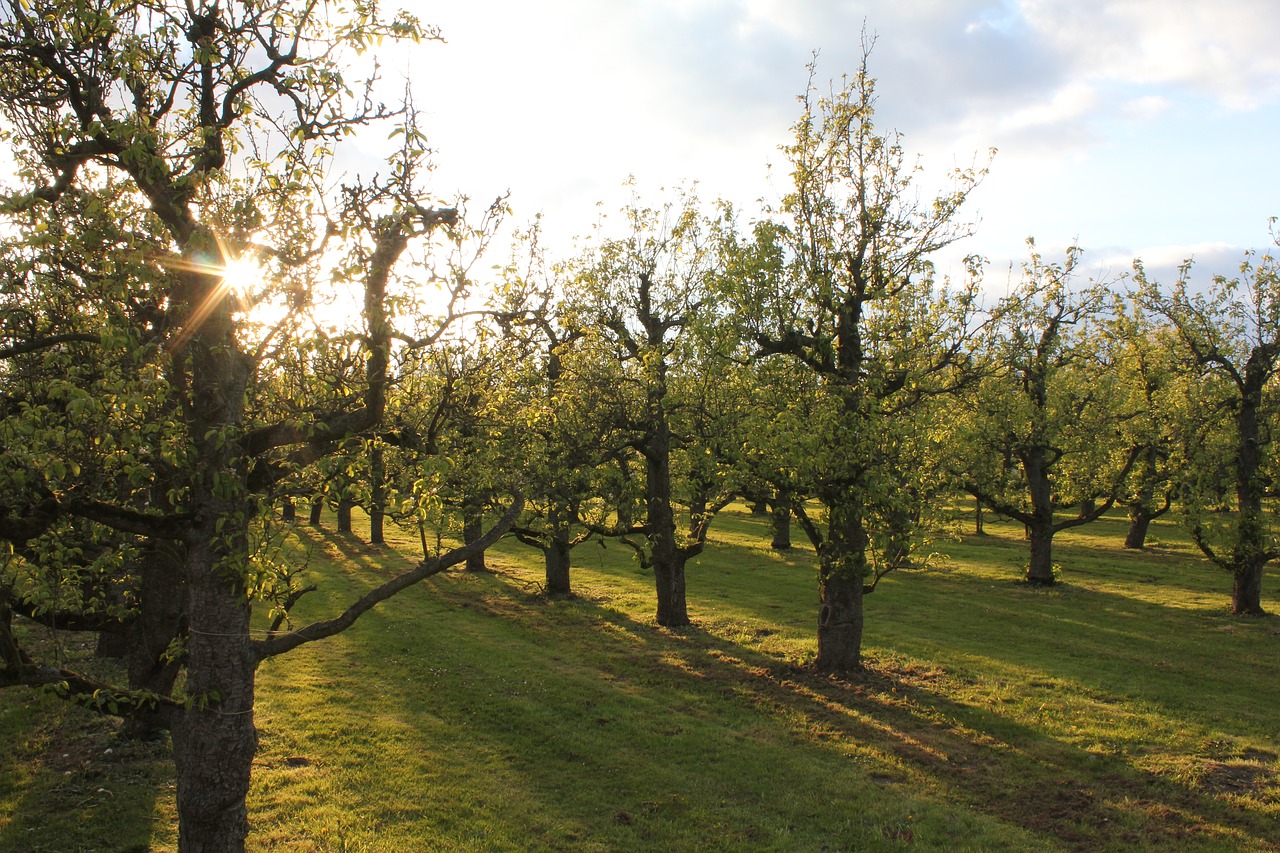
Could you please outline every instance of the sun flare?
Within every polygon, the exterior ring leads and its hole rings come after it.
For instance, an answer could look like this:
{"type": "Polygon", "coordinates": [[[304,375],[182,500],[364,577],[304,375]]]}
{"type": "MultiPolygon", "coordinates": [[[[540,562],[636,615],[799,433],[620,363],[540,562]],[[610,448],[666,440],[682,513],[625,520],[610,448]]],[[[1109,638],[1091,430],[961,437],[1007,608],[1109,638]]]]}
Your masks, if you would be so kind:
{"type": "Polygon", "coordinates": [[[237,257],[226,258],[219,269],[222,287],[236,296],[243,298],[249,297],[256,292],[261,290],[266,274],[266,270],[257,258],[250,255],[242,255],[237,257]]]}

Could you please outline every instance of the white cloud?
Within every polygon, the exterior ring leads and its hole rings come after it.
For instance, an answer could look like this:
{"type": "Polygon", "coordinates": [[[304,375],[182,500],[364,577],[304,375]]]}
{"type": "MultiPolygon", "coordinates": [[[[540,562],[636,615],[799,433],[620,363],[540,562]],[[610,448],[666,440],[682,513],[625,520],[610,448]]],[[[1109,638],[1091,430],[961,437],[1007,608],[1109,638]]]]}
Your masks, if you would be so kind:
{"type": "Polygon", "coordinates": [[[1274,34],[1280,30],[1280,5],[1268,0],[1083,0],[1020,0],[1019,9],[1028,26],[1070,62],[1074,73],[1094,79],[1151,86],[1171,86],[1209,94],[1233,109],[1257,108],[1280,97],[1280,54],[1274,50],[1274,34]]]}

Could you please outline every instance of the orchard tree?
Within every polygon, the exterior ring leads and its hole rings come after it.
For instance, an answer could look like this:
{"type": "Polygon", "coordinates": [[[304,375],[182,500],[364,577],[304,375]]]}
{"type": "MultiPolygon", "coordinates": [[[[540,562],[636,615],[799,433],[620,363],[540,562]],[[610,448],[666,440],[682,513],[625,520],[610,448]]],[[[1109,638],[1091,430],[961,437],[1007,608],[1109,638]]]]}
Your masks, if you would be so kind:
{"type": "Polygon", "coordinates": [[[818,670],[845,671],[860,668],[864,593],[874,587],[875,550],[894,499],[912,473],[894,464],[895,420],[912,417],[917,404],[950,388],[963,361],[976,284],[973,276],[957,290],[938,280],[928,256],[971,233],[956,217],[984,170],[956,169],[946,191],[924,201],[913,183],[917,169],[906,157],[897,134],[880,132],[874,124],[875,82],[868,72],[865,55],[857,74],[823,97],[809,81],[792,142],[783,147],[793,182],[778,211],[756,226],[752,239],[730,249],[740,259],[726,281],[746,334],[758,357],[787,359],[814,376],[820,416],[803,427],[813,432],[813,454],[803,464],[825,517],[804,525],[819,554],[818,670]]]}
{"type": "Polygon", "coordinates": [[[676,470],[685,457],[709,450],[673,426],[681,405],[681,372],[712,369],[697,357],[697,338],[711,334],[710,284],[714,261],[713,225],[699,212],[697,200],[688,195],[657,210],[633,205],[624,212],[630,234],[600,241],[583,260],[570,296],[583,305],[584,321],[611,353],[620,370],[619,388],[627,393],[617,399],[616,426],[628,434],[631,445],[644,463],[644,520],[632,526],[644,540],[622,539],[635,549],[642,564],[655,574],[658,624],[670,627],[689,625],[686,597],[685,563],[702,552],[711,520],[731,500],[716,488],[717,474],[700,480],[685,500],[690,504],[687,525],[677,516],[680,497],[674,489],[676,470]]]}
{"type": "Polygon", "coordinates": [[[973,393],[962,399],[968,413],[956,419],[958,440],[954,443],[966,457],[953,463],[961,467],[964,488],[987,507],[1025,524],[1030,550],[1026,581],[1046,587],[1055,583],[1052,542],[1057,532],[1095,521],[1112,507],[1140,450],[1129,443],[1123,426],[1135,416],[1124,405],[1112,354],[1106,349],[1103,323],[1112,297],[1101,283],[1077,290],[1072,285],[1082,252],[1070,247],[1062,263],[1047,262],[1029,241],[1031,254],[1023,269],[1021,284],[995,308],[995,334],[984,352],[990,371],[973,393]],[[1084,506],[1079,513],[1061,518],[1063,508],[1084,506]]]}
{"type": "Polygon", "coordinates": [[[1264,615],[1260,591],[1266,565],[1280,557],[1274,528],[1263,502],[1280,494],[1272,429],[1277,413],[1276,377],[1280,362],[1280,267],[1272,254],[1246,255],[1235,278],[1216,277],[1206,290],[1191,286],[1192,263],[1186,262],[1169,293],[1147,278],[1141,264],[1137,265],[1138,290],[1146,307],[1167,319],[1175,331],[1180,355],[1199,381],[1191,385],[1189,404],[1206,413],[1220,414],[1226,422],[1220,454],[1214,452],[1215,442],[1203,441],[1188,460],[1184,507],[1194,540],[1207,559],[1233,576],[1232,612],[1237,615],[1264,615]],[[1221,500],[1219,471],[1226,467],[1236,511],[1226,517],[1208,511],[1221,500]]]}
{"type": "Polygon", "coordinates": [[[1141,549],[1145,547],[1151,522],[1167,514],[1172,509],[1175,490],[1187,458],[1184,448],[1193,446],[1199,418],[1187,404],[1187,372],[1179,365],[1169,325],[1155,323],[1137,302],[1127,307],[1118,307],[1108,335],[1116,346],[1115,368],[1122,400],[1118,405],[1133,416],[1121,424],[1126,444],[1136,449],[1137,456],[1118,500],[1126,510],[1129,522],[1124,543],[1126,549],[1141,549]]]}
{"type": "MultiPolygon", "coordinates": [[[[116,216],[118,224],[162,245],[146,264],[117,265],[117,255],[87,256],[91,274],[112,286],[87,310],[105,324],[88,355],[104,362],[124,354],[161,390],[142,404],[145,444],[125,449],[131,488],[125,493],[80,488],[71,465],[47,464],[32,483],[19,482],[32,474],[8,469],[4,475],[41,500],[10,507],[7,518],[59,525],[72,517],[131,537],[179,544],[183,562],[183,694],[165,695],[122,690],[34,660],[3,622],[1,685],[45,685],[107,713],[160,715],[173,730],[180,850],[242,850],[248,829],[245,799],[257,739],[253,720],[255,672],[261,661],[345,629],[379,601],[487,546],[503,529],[382,584],[333,619],[257,640],[249,633],[252,605],[271,570],[255,547],[257,524],[272,486],[329,453],[343,439],[375,429],[385,409],[394,316],[388,305],[402,259],[457,222],[456,209],[435,205],[417,189],[424,155],[420,132],[408,121],[404,149],[381,180],[350,182],[337,201],[320,195],[333,147],[343,136],[396,113],[351,90],[344,77],[353,53],[382,38],[433,37],[408,16],[384,21],[373,4],[166,2],[156,0],[10,0],[0,3],[0,104],[24,187],[1,201],[8,229],[36,241],[77,200],[116,216]],[[363,387],[335,408],[278,420],[256,417],[271,408],[251,403],[281,336],[288,336],[310,292],[289,270],[312,270],[337,258],[335,277],[361,292],[358,329],[363,387]],[[251,294],[262,309],[276,305],[284,318],[264,328],[233,289],[232,260],[256,251],[280,286],[251,294]],[[326,225],[325,205],[337,205],[326,225]]],[[[60,326],[55,281],[30,304],[39,329],[60,326]]],[[[66,414],[78,417],[91,410],[83,386],[71,383],[66,414]]],[[[62,352],[43,333],[10,346],[62,352]]],[[[47,566],[71,556],[46,549],[35,559],[47,566]]],[[[111,424],[104,419],[95,434],[107,436],[111,424]]]]}

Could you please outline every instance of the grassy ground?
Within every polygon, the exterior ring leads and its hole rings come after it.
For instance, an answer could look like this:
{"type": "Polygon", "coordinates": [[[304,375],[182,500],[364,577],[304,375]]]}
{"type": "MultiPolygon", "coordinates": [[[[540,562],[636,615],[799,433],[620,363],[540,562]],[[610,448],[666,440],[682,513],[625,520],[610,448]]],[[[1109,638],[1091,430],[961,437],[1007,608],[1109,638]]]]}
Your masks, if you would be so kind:
{"type": "MultiPolygon", "coordinates": [[[[264,664],[259,681],[260,748],[250,800],[253,849],[274,851],[537,850],[1280,850],[1280,618],[1238,619],[1226,615],[1230,579],[1197,560],[1173,525],[1157,525],[1149,553],[1124,552],[1122,523],[1109,519],[1058,538],[1064,584],[1042,592],[1015,583],[1026,557],[1020,529],[1006,522],[942,547],[949,555],[930,568],[890,576],[868,601],[868,673],[853,680],[817,677],[803,665],[812,654],[816,596],[812,552],[771,553],[764,522],[733,511],[717,522],[711,548],[688,573],[693,628],[673,632],[653,625],[651,582],[621,547],[584,544],[575,554],[575,599],[548,602],[539,596],[539,555],[512,543],[490,554],[491,573],[439,577],[397,598],[339,637],[264,664]]],[[[172,778],[163,746],[120,743],[109,725],[38,695],[0,696],[0,850],[165,850],[173,848],[172,778]]],[[[327,583],[297,608],[300,621],[320,617],[416,558],[416,537],[382,548],[301,525],[311,569],[327,583]]],[[[1274,572],[1263,584],[1270,610],[1280,609],[1274,572]]],[[[72,640],[68,656],[88,654],[72,640]]]]}

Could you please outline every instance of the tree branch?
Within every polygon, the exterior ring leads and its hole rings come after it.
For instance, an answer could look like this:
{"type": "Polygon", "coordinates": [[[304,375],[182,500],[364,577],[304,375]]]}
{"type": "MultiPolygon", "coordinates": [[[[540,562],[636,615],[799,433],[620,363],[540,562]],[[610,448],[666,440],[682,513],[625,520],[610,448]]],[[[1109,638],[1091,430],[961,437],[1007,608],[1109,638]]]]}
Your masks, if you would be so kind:
{"type": "Polygon", "coordinates": [[[416,567],[395,577],[361,597],[342,614],[334,619],[313,623],[295,631],[254,642],[256,656],[259,661],[290,651],[304,644],[335,635],[347,629],[362,615],[378,604],[426,578],[444,571],[489,548],[508,531],[524,508],[524,495],[517,495],[511,506],[493,527],[477,540],[434,558],[424,560],[416,567]]]}

